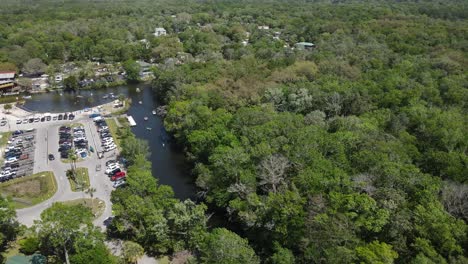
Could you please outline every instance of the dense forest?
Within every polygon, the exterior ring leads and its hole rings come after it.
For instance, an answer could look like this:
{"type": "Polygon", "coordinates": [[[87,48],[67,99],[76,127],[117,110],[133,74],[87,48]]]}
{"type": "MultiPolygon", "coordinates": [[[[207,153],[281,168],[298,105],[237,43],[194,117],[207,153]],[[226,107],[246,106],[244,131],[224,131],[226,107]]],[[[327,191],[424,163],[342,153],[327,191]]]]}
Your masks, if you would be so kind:
{"type": "MultiPolygon", "coordinates": [[[[97,60],[110,63],[139,60],[155,61],[153,91],[167,107],[165,124],[193,166],[192,175],[199,189],[200,203],[176,200],[170,187],[157,184],[150,171],[152,165],[145,158],[149,150],[127,131],[121,131],[124,142],[124,154],[131,162],[128,187],[112,192],[116,216],[108,235],[138,242],[149,255],[168,254],[188,250],[196,263],[468,263],[468,71],[468,3],[464,1],[240,1],[26,1],[6,3],[0,12],[0,68],[23,71],[31,60],[39,59],[50,68],[69,61],[97,60]],[[215,228],[209,225],[208,207],[230,221],[228,226],[215,228]],[[294,49],[295,42],[314,42],[314,49],[294,49]],[[157,38],[152,35],[155,27],[163,27],[169,32],[167,36],[157,38]],[[181,64],[169,63],[180,54],[190,54],[181,64]]],[[[0,213],[2,233],[17,228],[10,214],[0,213]]],[[[9,232],[0,237],[0,243],[13,236],[9,232]]]]}

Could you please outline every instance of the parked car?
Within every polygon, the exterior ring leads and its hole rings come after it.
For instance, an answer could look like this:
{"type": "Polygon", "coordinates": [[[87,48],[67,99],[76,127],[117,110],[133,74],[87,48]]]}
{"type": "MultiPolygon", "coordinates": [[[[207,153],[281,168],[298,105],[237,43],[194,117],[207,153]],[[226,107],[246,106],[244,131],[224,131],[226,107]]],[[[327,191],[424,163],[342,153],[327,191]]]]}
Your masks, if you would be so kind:
{"type": "Polygon", "coordinates": [[[22,124],[22,120],[18,119],[16,122],[16,124],[22,124]]]}
{"type": "Polygon", "coordinates": [[[108,147],[106,147],[105,146],[104,151],[108,152],[113,150],[116,149],[116,145],[115,144],[108,147]]]}
{"type": "Polygon", "coordinates": [[[106,161],[106,166],[111,165],[109,164],[117,163],[117,161],[115,160],[110,160],[106,161]]]}
{"type": "Polygon", "coordinates": [[[63,118],[62,114],[59,114],[58,116],[58,120],[62,120],[63,118]]]}
{"type": "Polygon", "coordinates": [[[120,168],[116,168],[111,170],[107,169],[106,169],[105,173],[109,176],[112,176],[116,173],[121,171],[121,170],[120,168]]]}
{"type": "Polygon", "coordinates": [[[125,172],[124,172],[120,171],[122,172],[117,172],[116,174],[111,177],[111,181],[115,181],[126,177],[126,176],[125,172]]]}
{"type": "Polygon", "coordinates": [[[71,114],[69,116],[69,120],[73,120],[75,117],[75,115],[71,114]]]}
{"type": "Polygon", "coordinates": [[[49,154],[48,157],[49,161],[55,160],[55,158],[53,154],[49,154]]]}
{"type": "Polygon", "coordinates": [[[116,164],[118,163],[115,163],[111,164],[107,166],[106,167],[106,172],[107,174],[113,171],[118,168],[120,168],[120,165],[116,164]]]}
{"type": "Polygon", "coordinates": [[[18,161],[17,157],[8,157],[7,159],[6,157],[5,163],[10,163],[18,161]]]}

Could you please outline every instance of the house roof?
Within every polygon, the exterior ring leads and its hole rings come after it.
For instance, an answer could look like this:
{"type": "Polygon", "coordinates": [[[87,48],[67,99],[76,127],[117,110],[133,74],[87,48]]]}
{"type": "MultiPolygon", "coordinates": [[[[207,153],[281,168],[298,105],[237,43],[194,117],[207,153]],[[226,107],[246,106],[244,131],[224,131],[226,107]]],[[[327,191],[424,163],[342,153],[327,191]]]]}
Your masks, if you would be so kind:
{"type": "Polygon", "coordinates": [[[16,73],[17,72],[11,71],[0,71],[0,79],[9,79],[14,78],[14,77],[16,73]]]}
{"type": "Polygon", "coordinates": [[[154,31],[166,31],[164,28],[158,27],[154,29],[156,30],[154,31]]]}

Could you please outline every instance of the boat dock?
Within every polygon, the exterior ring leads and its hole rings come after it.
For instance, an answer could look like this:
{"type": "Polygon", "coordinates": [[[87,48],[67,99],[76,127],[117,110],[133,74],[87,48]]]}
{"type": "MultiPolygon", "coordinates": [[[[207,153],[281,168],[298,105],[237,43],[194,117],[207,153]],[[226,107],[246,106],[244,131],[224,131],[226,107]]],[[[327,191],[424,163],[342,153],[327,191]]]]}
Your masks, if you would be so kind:
{"type": "Polygon", "coordinates": [[[132,125],[132,127],[137,125],[135,121],[132,116],[127,116],[128,121],[130,125],[131,127],[132,125]]]}

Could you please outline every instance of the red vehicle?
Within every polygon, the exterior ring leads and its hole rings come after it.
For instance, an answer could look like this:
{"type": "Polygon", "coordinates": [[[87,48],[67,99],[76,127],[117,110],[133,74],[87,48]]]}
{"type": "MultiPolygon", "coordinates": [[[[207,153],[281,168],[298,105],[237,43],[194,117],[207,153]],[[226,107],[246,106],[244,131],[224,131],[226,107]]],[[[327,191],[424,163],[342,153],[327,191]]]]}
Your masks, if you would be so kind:
{"type": "Polygon", "coordinates": [[[27,154],[23,154],[20,156],[20,160],[24,160],[29,158],[29,155],[27,154]]]}
{"type": "Polygon", "coordinates": [[[121,171],[122,172],[118,172],[111,177],[111,180],[114,181],[121,179],[126,177],[126,173],[121,171]]]}

